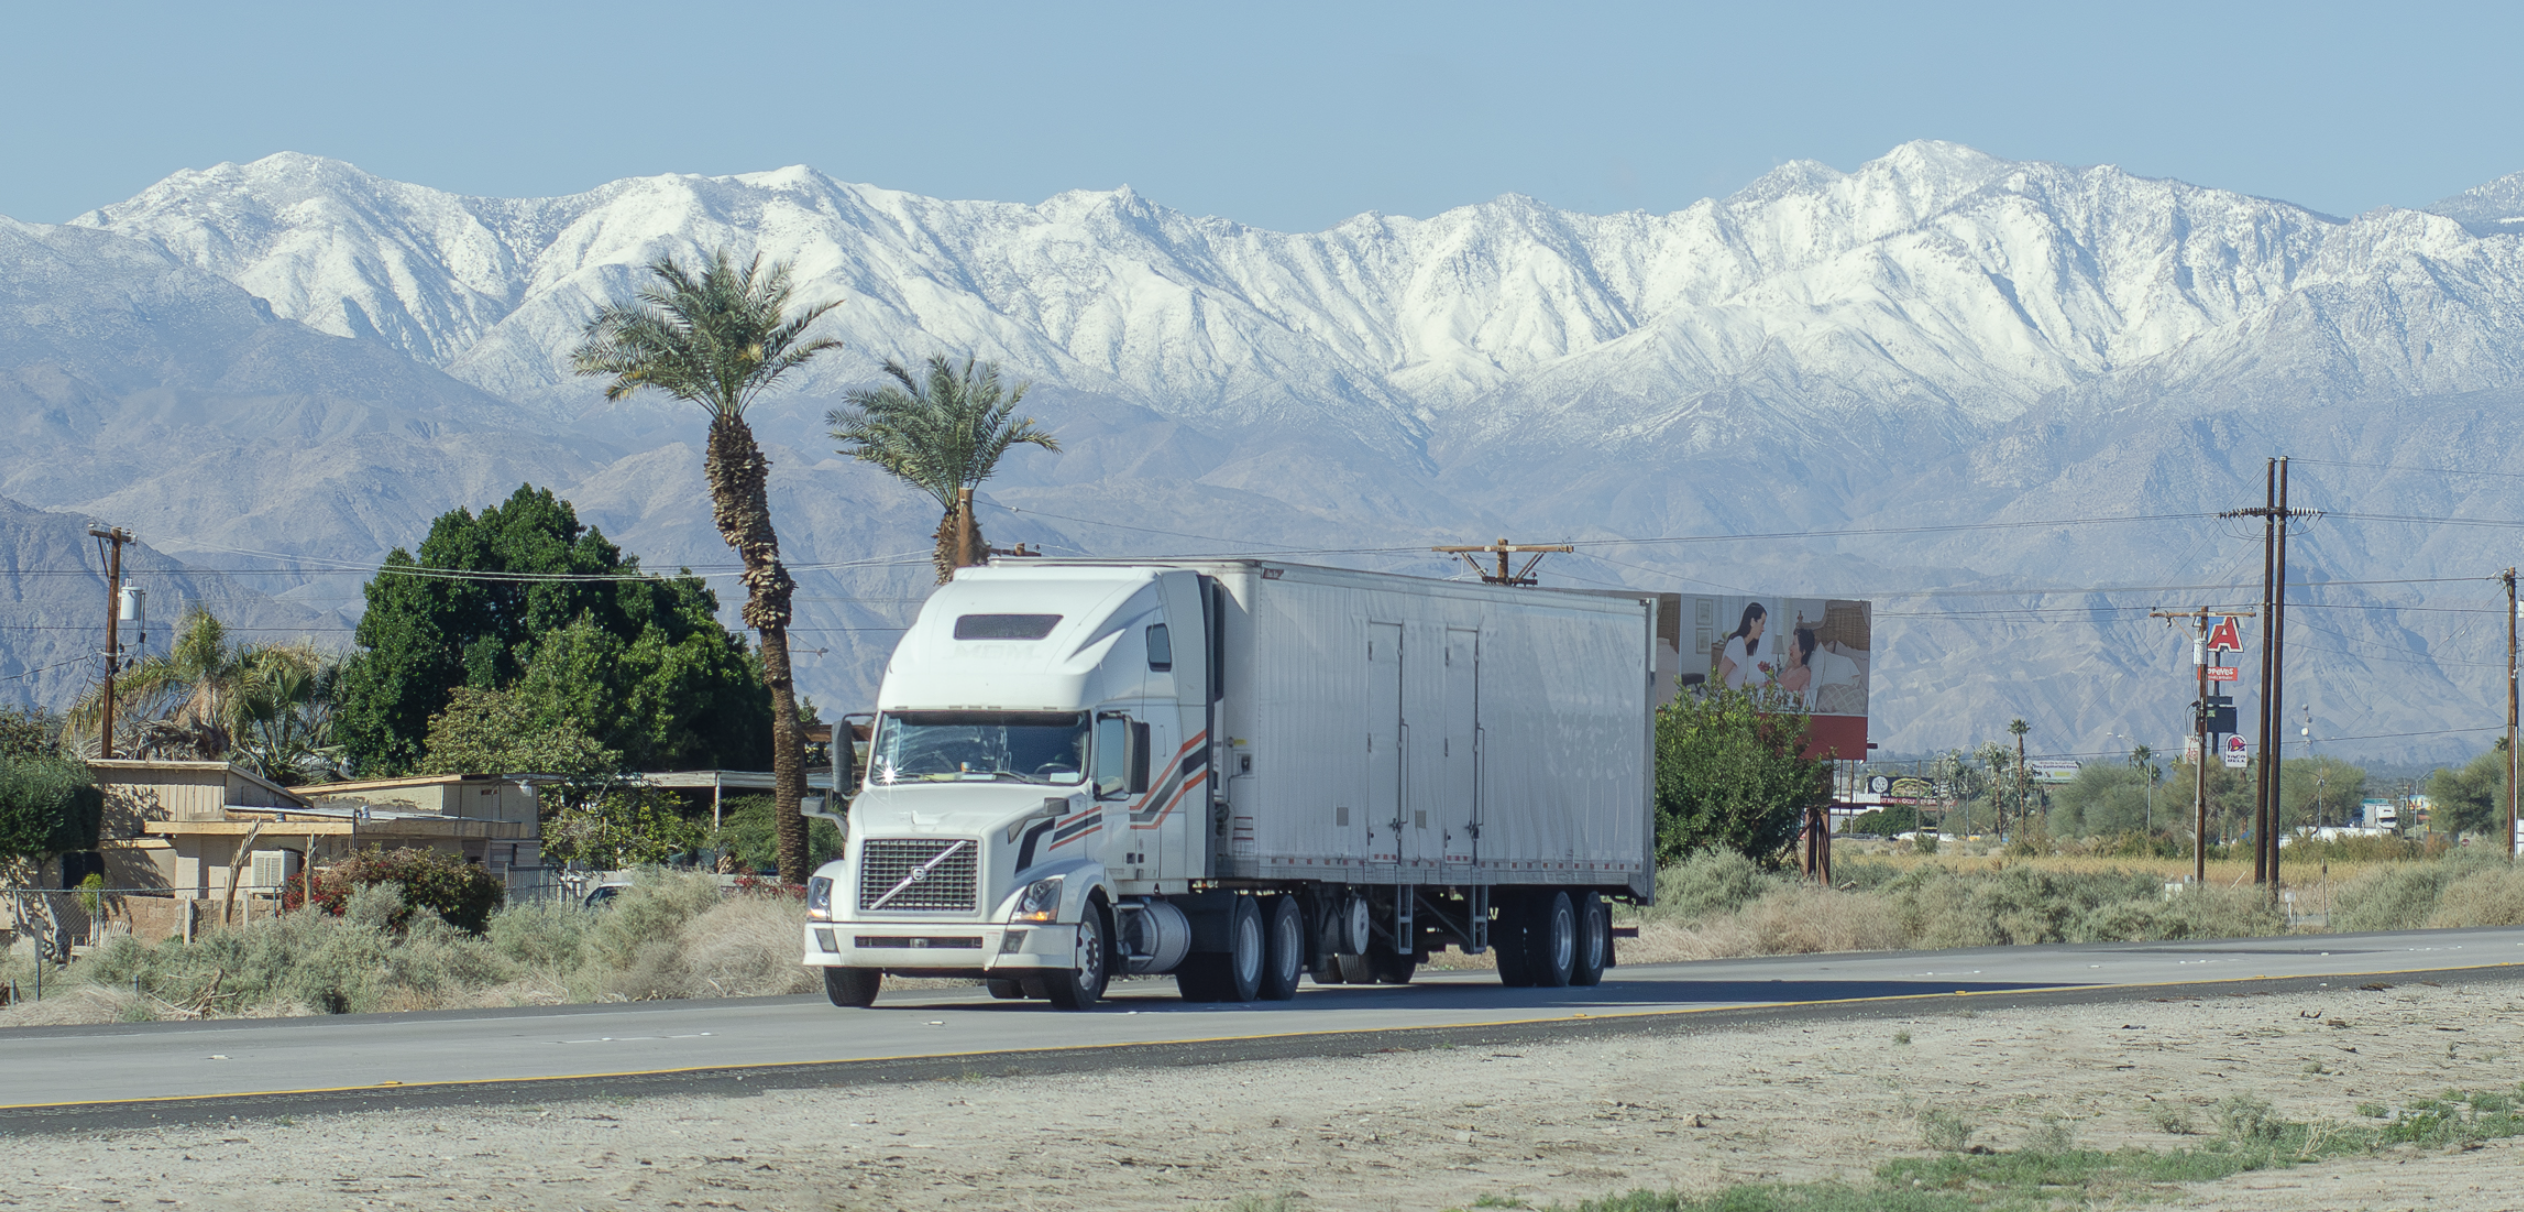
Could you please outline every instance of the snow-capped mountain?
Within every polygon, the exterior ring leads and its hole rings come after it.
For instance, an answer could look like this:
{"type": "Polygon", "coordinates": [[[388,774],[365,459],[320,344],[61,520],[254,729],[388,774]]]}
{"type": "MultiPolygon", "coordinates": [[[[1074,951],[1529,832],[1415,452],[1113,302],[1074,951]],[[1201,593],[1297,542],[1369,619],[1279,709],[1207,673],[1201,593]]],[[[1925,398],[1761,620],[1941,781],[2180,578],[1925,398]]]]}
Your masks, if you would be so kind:
{"type": "Polygon", "coordinates": [[[1808,161],[1783,166],[1734,196],[1663,215],[1576,215],[1513,196],[1419,220],[1366,214],[1322,233],[1282,234],[1167,210],[1128,190],[1066,194],[1037,205],[943,201],[837,181],[803,167],[723,178],[668,176],[619,181],[569,198],[514,200],[465,197],[375,178],[338,162],[294,154],[175,175],[137,197],[73,221],[136,238],[246,287],[283,315],[342,336],[375,335],[496,395],[573,408],[594,394],[569,374],[565,356],[590,309],[632,286],[647,261],[722,244],[797,264],[800,298],[844,300],[830,324],[856,354],[820,366],[803,387],[821,395],[864,381],[876,361],[949,349],[1021,365],[1038,380],[1129,400],[1187,420],[1322,419],[1418,445],[1544,434],[1562,442],[1727,440],[1712,401],[1754,399],[1785,419],[1893,412],[1965,429],[2009,421],[2051,392],[2345,398],[2502,387],[2518,380],[2524,242],[2467,230],[2501,208],[2495,186],[2442,214],[2390,210],[2342,221],[2283,203],[2101,169],[2004,161],[1957,145],[1918,142],[1845,174],[1808,161]]]}
{"type": "MultiPolygon", "coordinates": [[[[467,198],[296,153],[182,173],[65,227],[0,229],[1,396],[47,404],[46,458],[84,460],[68,482],[23,456],[0,467],[0,490],[36,504],[148,520],[185,556],[246,549],[357,565],[446,508],[486,504],[522,478],[553,485],[653,566],[725,564],[700,501],[695,417],[662,400],[608,406],[566,360],[596,302],[628,293],[652,259],[720,246],[795,263],[799,300],[842,300],[823,330],[848,343],[762,410],[783,536],[793,558],[845,564],[919,552],[935,513],[922,499],[831,453],[818,418],[887,359],[969,354],[1000,361],[1069,447],[1058,458],[1020,452],[991,488],[993,537],[1103,553],[1331,548],[1380,567],[1443,568],[1392,548],[1499,535],[1634,539],[2207,512],[2257,502],[2262,455],[2283,452],[2379,469],[2300,472],[2337,519],[2303,548],[2305,575],[2337,581],[2483,572],[2485,533],[2380,517],[2524,517],[2524,480],[2462,479],[2411,468],[2513,471],[2524,368],[2524,173],[2432,205],[2337,219],[2282,202],[2100,168],[2008,161],[1952,144],[1912,142],[1849,172],[1797,161],[1735,193],[1669,214],[1577,215],[1513,195],[1423,219],[1366,214],[1319,233],[1279,233],[1169,210],[1125,188],[1023,203],[948,201],[838,181],[811,170],[628,179],[560,199],[467,198]],[[182,451],[180,475],[89,414],[156,417],[152,451],[182,451]],[[26,280],[17,267],[73,247],[108,268],[26,280]],[[144,306],[120,283],[164,280],[214,302],[144,306]],[[57,402],[64,374],[115,383],[57,402]],[[292,355],[238,360],[259,342],[292,355]]],[[[1552,565],[1578,584],[1744,585],[1881,598],[1877,737],[1895,750],[1968,742],[2015,714],[2067,745],[2164,728],[2173,648],[2119,597],[2029,594],[2065,586],[2242,584],[2258,536],[2202,518],[2150,525],[1595,548],[1552,565]],[[2064,617],[1954,613],[2084,603],[2114,610],[2064,617]]],[[[2333,671],[2340,735],[2433,727],[2451,701],[2490,700],[2485,669],[2393,610],[2402,590],[2339,585],[2333,671]]],[[[824,698],[857,697],[924,577],[917,565],[831,571],[803,607],[826,652],[824,698]]]]}

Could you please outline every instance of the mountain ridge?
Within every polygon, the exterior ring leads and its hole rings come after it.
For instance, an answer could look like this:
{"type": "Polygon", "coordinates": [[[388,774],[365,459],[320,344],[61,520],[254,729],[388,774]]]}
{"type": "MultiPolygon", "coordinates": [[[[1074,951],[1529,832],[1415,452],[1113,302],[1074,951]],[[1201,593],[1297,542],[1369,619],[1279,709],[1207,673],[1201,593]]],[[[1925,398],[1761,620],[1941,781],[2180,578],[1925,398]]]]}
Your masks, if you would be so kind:
{"type": "MultiPolygon", "coordinates": [[[[522,478],[553,487],[653,567],[725,563],[700,501],[696,413],[667,401],[607,405],[564,362],[589,309],[630,289],[648,258],[725,244],[797,260],[802,299],[844,298],[831,327],[849,346],[758,410],[785,548],[809,573],[799,634],[827,650],[801,667],[819,701],[856,701],[920,588],[933,504],[828,450],[820,413],[889,359],[945,350],[1003,361],[1069,450],[1014,458],[985,495],[992,540],[1104,554],[1277,550],[1445,576],[1418,544],[1514,535],[1603,542],[1544,570],[1575,584],[1730,585],[1883,599],[1878,737],[1892,750],[1962,742],[2019,713],[2067,746],[2165,723],[2161,695],[2128,688],[2171,650],[2115,596],[2059,587],[2248,581],[2249,573],[2173,565],[2246,544],[2205,514],[2258,500],[2262,453],[2430,468],[2459,448],[2481,469],[2523,474],[2513,421],[2524,401],[2524,237],[2485,223],[2505,205],[2497,181],[2433,207],[2338,218],[2287,203],[2101,167],[2066,167],[1920,141],[1848,171],[1794,160],[1733,193],[1665,214],[1580,215],[1512,194],[1424,218],[1362,214],[1315,233],[1282,233],[1167,209],[1132,189],[1067,191],[1035,204],[945,200],[837,181],[811,169],[631,178],[555,199],[470,199],[297,154],[179,174],[44,238],[111,242],[125,270],[229,288],[196,361],[64,404],[43,448],[83,469],[67,486],[23,458],[0,468],[0,488],[61,509],[103,504],[216,550],[352,564],[415,539],[434,512],[495,501],[522,478]],[[156,419],[158,441],[201,447],[181,468],[145,471],[109,418],[156,419]],[[1889,538],[1705,539],[2048,519],[2062,526],[1889,538]],[[339,367],[344,389],[285,391],[299,356],[339,367]],[[2063,601],[2104,605],[2055,626],[2063,601]],[[260,341],[298,354],[237,358],[260,341]]],[[[2432,509],[2524,518],[2524,493],[2450,488],[2415,473],[2323,471],[2305,482],[2355,519],[2305,539],[2304,572],[2337,601],[2341,676],[2373,683],[2321,710],[2415,727],[2486,684],[2441,636],[2403,673],[2373,652],[2428,638],[2403,599],[2347,581],[2469,572],[2479,544],[2391,518],[2432,509]]],[[[0,297],[0,396],[33,402],[65,373],[111,379],[116,366],[44,370],[0,297]]],[[[119,303],[66,292],[59,307],[111,318],[119,303]]],[[[172,340],[135,319],[116,341],[172,340]]]]}

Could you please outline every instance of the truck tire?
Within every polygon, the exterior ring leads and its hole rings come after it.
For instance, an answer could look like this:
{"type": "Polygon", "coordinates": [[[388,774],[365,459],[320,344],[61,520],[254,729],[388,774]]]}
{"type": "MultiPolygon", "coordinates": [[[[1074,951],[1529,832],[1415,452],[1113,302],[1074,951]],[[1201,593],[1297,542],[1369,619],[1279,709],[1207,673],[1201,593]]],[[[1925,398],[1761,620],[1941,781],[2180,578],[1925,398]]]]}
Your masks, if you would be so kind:
{"type": "Polygon", "coordinates": [[[1527,929],[1525,933],[1527,973],[1535,987],[1560,988],[1570,984],[1575,965],[1578,940],[1577,914],[1570,897],[1565,891],[1551,890],[1528,898],[1527,929]]]}
{"type": "Polygon", "coordinates": [[[1027,994],[1019,980],[1013,979],[1002,979],[994,978],[985,980],[985,987],[992,998],[1002,1000],[1023,1000],[1027,994]]]}
{"type": "Polygon", "coordinates": [[[1611,957],[1609,910],[1598,894],[1590,891],[1579,895],[1575,900],[1577,935],[1574,961],[1569,982],[1571,986],[1592,987],[1600,984],[1611,957]]]}
{"type": "Polygon", "coordinates": [[[1315,984],[1326,986],[1348,983],[1339,955],[1325,951],[1308,973],[1315,984]]]}
{"type": "Polygon", "coordinates": [[[1078,966],[1068,971],[1047,974],[1043,979],[1046,997],[1054,1006],[1064,1010],[1083,1010],[1091,1007],[1103,997],[1109,980],[1111,950],[1102,901],[1089,901],[1079,924],[1078,966]]]}
{"type": "Polygon", "coordinates": [[[1494,894],[1499,913],[1489,936],[1501,985],[1511,988],[1531,987],[1535,983],[1530,972],[1529,962],[1527,909],[1531,898],[1514,891],[1503,890],[1494,894]]]}
{"type": "Polygon", "coordinates": [[[1345,984],[1372,984],[1377,980],[1366,954],[1337,956],[1334,960],[1345,984]]]}
{"type": "Polygon", "coordinates": [[[1253,896],[1235,896],[1228,915],[1227,935],[1231,950],[1226,952],[1197,952],[1187,957],[1177,972],[1178,986],[1185,1001],[1202,1002],[1251,1002],[1257,998],[1265,963],[1266,937],[1258,907],[1253,896]]]}
{"type": "Polygon", "coordinates": [[[829,1000],[835,1007],[850,1008],[866,1008],[872,1006],[880,989],[883,975],[880,970],[826,966],[823,970],[825,990],[829,1000]]]}
{"type": "Polygon", "coordinates": [[[1304,916],[1295,896],[1269,897],[1269,907],[1263,916],[1266,928],[1264,964],[1257,990],[1259,998],[1266,1001],[1286,1001],[1294,998],[1305,967],[1305,942],[1304,916]]]}

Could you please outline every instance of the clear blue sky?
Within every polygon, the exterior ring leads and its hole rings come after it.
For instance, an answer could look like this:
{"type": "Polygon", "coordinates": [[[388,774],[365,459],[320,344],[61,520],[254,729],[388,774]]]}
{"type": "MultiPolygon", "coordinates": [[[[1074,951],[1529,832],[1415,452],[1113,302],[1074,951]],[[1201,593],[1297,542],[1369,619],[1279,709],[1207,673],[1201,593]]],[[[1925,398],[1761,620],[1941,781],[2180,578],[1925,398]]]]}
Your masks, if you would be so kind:
{"type": "Polygon", "coordinates": [[[1846,169],[1913,137],[1956,140],[2008,157],[2117,165],[2350,214],[2383,204],[2415,205],[2524,168],[2524,4],[2338,4],[1346,4],[772,3],[80,4],[10,0],[0,7],[0,215],[50,223],[128,196],[172,171],[290,150],[333,156],[394,178],[484,195],[557,195],[636,173],[751,171],[804,162],[837,177],[941,196],[1020,200],[1127,183],[1166,205],[1281,229],[1315,229],[1364,210],[1419,216],[1512,191],[1583,211],[1668,210],[1735,189],[1782,160],[1815,159],[1846,169]]]}

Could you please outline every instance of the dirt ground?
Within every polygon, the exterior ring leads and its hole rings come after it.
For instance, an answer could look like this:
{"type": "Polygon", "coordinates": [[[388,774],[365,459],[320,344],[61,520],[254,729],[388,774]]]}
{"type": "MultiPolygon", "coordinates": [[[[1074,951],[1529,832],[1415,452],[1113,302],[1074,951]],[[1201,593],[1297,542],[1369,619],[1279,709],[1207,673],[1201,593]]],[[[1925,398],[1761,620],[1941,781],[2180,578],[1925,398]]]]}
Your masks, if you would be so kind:
{"type": "MultiPolygon", "coordinates": [[[[2396,1102],[2457,1087],[2514,1089],[2524,1071],[2524,982],[2437,986],[2407,981],[2387,989],[2132,1002],[2093,1008],[2011,1010],[1997,994],[1937,1014],[1497,1049],[1471,1048],[1055,1078],[986,1078],[849,1090],[560,1103],[498,1110],[396,1112],[8,1140],[0,1207],[647,1209],[1202,1209],[1285,1196],[1288,1209],[1443,1209],[1490,1197],[1547,1206],[1643,1187],[1700,1192],[1739,1182],[1840,1178],[1861,1183],[1887,1157],[1923,1153],[1918,1116],[1936,1108],[1979,1123],[1975,1142],[2005,1149],[2065,1128],[2080,1146],[2174,1148],[2200,1141],[2165,1131],[2169,1103],[2211,1132],[2210,1104],[2233,1093],[2259,1094],[2290,1119],[2355,1121],[2359,1102],[2396,1102]]],[[[2397,1151],[2154,1193],[2172,1206],[2230,1209],[2512,1209],[2524,1203],[2524,1147],[2499,1141],[2468,1152],[2397,1151]]]]}

